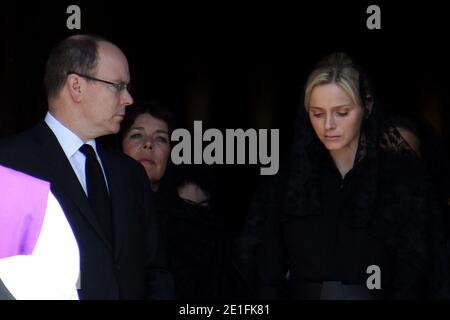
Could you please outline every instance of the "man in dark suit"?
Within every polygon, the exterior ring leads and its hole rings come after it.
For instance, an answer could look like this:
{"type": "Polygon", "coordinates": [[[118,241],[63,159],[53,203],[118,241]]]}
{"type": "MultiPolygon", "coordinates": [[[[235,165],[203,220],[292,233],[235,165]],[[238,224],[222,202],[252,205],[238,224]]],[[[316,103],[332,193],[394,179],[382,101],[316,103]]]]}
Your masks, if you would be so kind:
{"type": "Polygon", "coordinates": [[[134,102],[127,88],[130,78],[127,59],[121,50],[112,43],[94,36],[79,35],[67,38],[57,45],[51,53],[46,66],[45,82],[49,110],[44,120],[31,130],[6,139],[0,142],[0,163],[4,165],[51,182],[51,189],[63,208],[76,237],[80,250],[81,265],[79,299],[171,299],[173,295],[172,277],[166,269],[165,255],[158,234],[159,230],[148,181],[143,167],[132,159],[103,149],[94,140],[101,136],[118,132],[127,106],[134,102]]]}

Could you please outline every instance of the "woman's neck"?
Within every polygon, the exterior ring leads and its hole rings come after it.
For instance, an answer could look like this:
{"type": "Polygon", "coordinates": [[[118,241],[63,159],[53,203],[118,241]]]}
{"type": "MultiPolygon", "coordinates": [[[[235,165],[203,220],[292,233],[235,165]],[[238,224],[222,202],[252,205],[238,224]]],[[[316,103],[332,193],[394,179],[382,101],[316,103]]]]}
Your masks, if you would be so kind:
{"type": "Polygon", "coordinates": [[[342,177],[343,179],[347,173],[353,168],[357,149],[357,143],[355,143],[355,144],[339,150],[330,150],[330,155],[334,161],[336,166],[342,177]]]}
{"type": "Polygon", "coordinates": [[[150,180],[150,184],[152,191],[157,192],[159,188],[159,182],[151,182],[150,180]]]}

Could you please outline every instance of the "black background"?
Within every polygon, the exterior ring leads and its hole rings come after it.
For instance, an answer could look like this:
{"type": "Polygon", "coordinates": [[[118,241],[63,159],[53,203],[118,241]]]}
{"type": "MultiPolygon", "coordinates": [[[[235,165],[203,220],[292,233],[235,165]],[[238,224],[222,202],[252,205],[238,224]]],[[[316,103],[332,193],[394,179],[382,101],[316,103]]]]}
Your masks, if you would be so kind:
{"type": "MultiPolygon", "coordinates": [[[[59,2],[1,4],[1,99],[0,136],[4,137],[31,127],[46,114],[46,105],[42,81],[45,61],[52,47],[60,40],[79,31],[66,29],[67,7],[74,3],[81,7],[82,33],[93,33],[106,37],[123,49],[129,60],[133,87],[133,97],[139,99],[157,99],[176,113],[179,126],[191,128],[194,120],[203,120],[203,128],[280,128],[281,162],[288,150],[293,122],[301,90],[308,73],[319,59],[330,52],[345,51],[357,59],[373,79],[378,97],[387,111],[418,114],[432,123],[448,142],[449,106],[448,86],[450,50],[446,44],[448,40],[448,14],[441,2],[400,3],[368,2],[353,3],[344,1],[283,3],[277,2],[245,4],[241,2],[219,1],[209,3],[184,2],[112,1],[57,1],[59,2]],[[371,4],[378,4],[381,9],[381,30],[366,29],[367,7],[371,4]]],[[[236,231],[244,216],[250,195],[258,182],[260,166],[214,166],[224,209],[231,227],[236,231]]]]}

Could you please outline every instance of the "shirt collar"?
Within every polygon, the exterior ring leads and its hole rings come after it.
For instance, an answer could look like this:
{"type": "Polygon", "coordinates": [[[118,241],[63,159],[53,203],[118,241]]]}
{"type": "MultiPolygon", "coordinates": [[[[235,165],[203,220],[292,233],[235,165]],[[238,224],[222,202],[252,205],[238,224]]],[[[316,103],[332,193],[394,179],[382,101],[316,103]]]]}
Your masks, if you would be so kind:
{"type": "Polygon", "coordinates": [[[91,145],[97,153],[96,148],[96,144],[95,139],[90,140],[86,142],[83,142],[82,139],[65,126],[59,121],[48,111],[44,120],[49,127],[55,135],[65,154],[67,158],[71,158],[79,149],[84,143],[91,145]]]}

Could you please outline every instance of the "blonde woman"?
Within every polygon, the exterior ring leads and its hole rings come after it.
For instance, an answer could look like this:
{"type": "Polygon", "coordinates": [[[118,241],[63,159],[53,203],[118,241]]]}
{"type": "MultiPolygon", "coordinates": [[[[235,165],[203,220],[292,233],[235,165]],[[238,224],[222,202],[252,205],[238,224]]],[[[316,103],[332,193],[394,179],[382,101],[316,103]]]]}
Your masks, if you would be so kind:
{"type": "Polygon", "coordinates": [[[385,127],[368,81],[361,69],[349,56],[343,53],[335,53],[324,58],[310,74],[298,112],[292,154],[287,169],[258,194],[259,200],[255,200],[240,248],[240,260],[244,277],[253,287],[253,294],[263,298],[324,299],[398,299],[439,297],[448,297],[447,262],[439,213],[435,211],[429,181],[399,133],[393,128],[385,127]]]}

